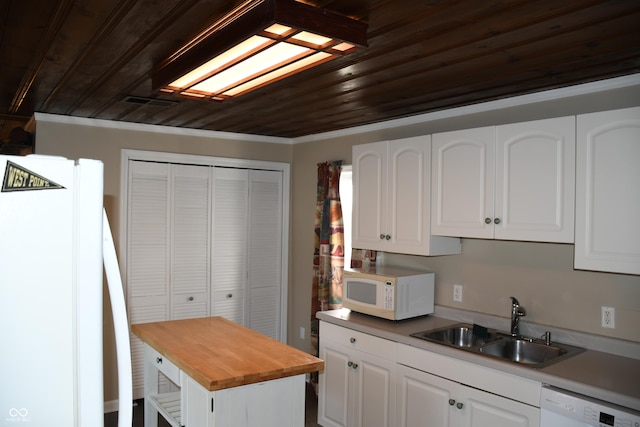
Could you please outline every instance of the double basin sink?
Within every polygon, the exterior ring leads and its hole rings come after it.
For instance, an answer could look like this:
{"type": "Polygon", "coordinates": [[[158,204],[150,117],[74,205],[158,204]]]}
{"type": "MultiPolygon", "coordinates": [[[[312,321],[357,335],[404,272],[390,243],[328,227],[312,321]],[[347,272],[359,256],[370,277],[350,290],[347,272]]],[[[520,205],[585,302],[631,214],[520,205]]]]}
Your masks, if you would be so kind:
{"type": "Polygon", "coordinates": [[[518,336],[514,337],[509,334],[465,323],[411,334],[411,336],[471,352],[512,362],[539,369],[568,358],[585,351],[585,349],[564,344],[547,342],[541,339],[535,339],[518,336]]]}

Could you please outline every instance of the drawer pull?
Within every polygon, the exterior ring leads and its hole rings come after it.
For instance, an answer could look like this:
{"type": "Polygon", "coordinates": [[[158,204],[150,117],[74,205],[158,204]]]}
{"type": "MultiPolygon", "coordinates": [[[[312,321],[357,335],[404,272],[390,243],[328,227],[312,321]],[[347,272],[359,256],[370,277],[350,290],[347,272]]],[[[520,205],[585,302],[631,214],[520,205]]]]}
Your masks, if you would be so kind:
{"type": "Polygon", "coordinates": [[[228,293],[226,297],[228,298],[232,298],[233,296],[233,294],[229,293],[229,295],[228,293]]]}
{"type": "Polygon", "coordinates": [[[188,301],[194,301],[194,297],[192,296],[191,295],[188,299],[188,301]]]}
{"type": "Polygon", "coordinates": [[[355,342],[356,344],[356,339],[355,337],[351,337],[350,339],[350,343],[354,344],[355,342]]]}
{"type": "Polygon", "coordinates": [[[157,364],[161,364],[163,363],[163,359],[160,357],[156,357],[156,362],[157,364]]]}

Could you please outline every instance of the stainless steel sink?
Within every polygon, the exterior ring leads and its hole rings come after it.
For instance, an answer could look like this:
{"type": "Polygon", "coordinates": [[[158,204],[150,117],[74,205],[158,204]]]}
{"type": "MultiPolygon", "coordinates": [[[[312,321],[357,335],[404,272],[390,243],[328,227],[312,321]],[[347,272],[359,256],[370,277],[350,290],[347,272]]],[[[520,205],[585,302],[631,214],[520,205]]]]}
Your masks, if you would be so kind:
{"type": "Polygon", "coordinates": [[[457,325],[411,334],[415,337],[440,343],[456,347],[465,348],[476,347],[496,340],[500,338],[495,331],[487,330],[485,334],[474,334],[473,329],[473,325],[467,324],[457,324],[457,325]]]}
{"type": "Polygon", "coordinates": [[[455,325],[411,334],[411,336],[487,356],[535,368],[541,368],[573,356],[584,351],[583,348],[557,343],[546,343],[542,340],[532,339],[519,336],[514,338],[509,334],[490,329],[476,328],[474,334],[474,326],[469,324],[457,324],[455,325]]]}
{"type": "Polygon", "coordinates": [[[546,344],[542,342],[536,342],[527,339],[508,337],[503,340],[485,345],[480,347],[480,353],[497,357],[519,363],[530,365],[534,365],[539,368],[555,362],[578,353],[584,350],[580,348],[561,344],[546,344]]]}

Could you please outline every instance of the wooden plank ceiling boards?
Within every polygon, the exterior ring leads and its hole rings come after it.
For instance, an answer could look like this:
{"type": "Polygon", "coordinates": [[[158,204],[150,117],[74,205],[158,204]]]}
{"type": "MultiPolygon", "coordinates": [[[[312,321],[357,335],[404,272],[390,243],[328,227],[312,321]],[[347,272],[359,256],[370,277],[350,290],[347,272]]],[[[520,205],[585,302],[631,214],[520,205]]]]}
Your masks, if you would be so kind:
{"type": "Polygon", "coordinates": [[[218,102],[185,99],[152,92],[150,75],[156,66],[204,28],[238,4],[240,0],[2,0],[0,8],[0,138],[5,142],[12,128],[24,125],[35,111],[92,118],[285,137],[297,137],[513,96],[640,72],[640,2],[633,0],[604,1],[584,0],[560,1],[522,0],[314,0],[304,1],[369,23],[368,48],[346,57],[332,61],[234,99],[218,102]]]}

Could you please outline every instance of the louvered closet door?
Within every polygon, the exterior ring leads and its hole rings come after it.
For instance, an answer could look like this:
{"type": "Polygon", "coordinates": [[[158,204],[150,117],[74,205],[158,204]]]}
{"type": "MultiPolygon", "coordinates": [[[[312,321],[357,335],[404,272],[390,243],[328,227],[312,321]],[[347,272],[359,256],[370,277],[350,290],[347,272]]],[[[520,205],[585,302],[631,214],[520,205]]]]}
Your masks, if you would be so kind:
{"type": "Polygon", "coordinates": [[[171,165],[171,172],[171,270],[171,311],[170,316],[171,320],[200,317],[209,316],[209,258],[210,214],[210,178],[211,168],[207,166],[181,165],[171,165]]]}
{"type": "Polygon", "coordinates": [[[281,311],[282,271],[282,173],[278,171],[269,171],[251,170],[250,175],[249,231],[248,242],[249,265],[248,286],[248,314],[247,325],[254,330],[278,340],[283,339],[280,335],[282,310],[281,311]]]}
{"type": "MultiPolygon", "coordinates": [[[[169,172],[170,166],[166,164],[132,161],[129,165],[128,190],[127,243],[127,266],[126,279],[129,317],[132,324],[166,320],[169,314],[169,186],[169,172]]],[[[133,374],[134,396],[139,397],[143,396],[143,345],[140,339],[131,333],[132,366],[133,374]]]]}
{"type": "Polygon", "coordinates": [[[212,309],[210,314],[221,316],[240,324],[247,325],[245,319],[245,293],[247,278],[248,195],[249,189],[248,181],[249,171],[245,169],[224,168],[216,167],[214,171],[213,212],[213,236],[211,244],[212,259],[211,290],[212,309]]]}

